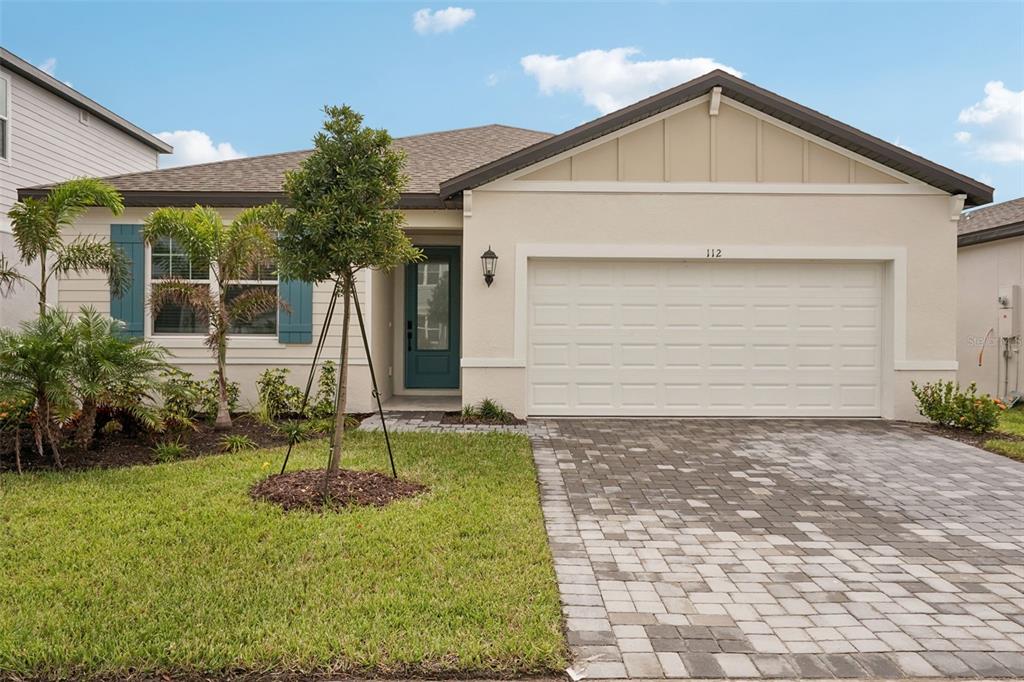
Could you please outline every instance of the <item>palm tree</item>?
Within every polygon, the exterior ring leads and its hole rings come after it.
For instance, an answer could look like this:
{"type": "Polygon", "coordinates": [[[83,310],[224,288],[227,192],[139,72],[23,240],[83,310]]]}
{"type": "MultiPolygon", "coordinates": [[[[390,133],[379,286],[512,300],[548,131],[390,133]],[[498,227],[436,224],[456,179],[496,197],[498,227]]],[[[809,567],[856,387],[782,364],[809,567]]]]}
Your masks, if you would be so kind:
{"type": "Polygon", "coordinates": [[[0,330],[0,386],[5,398],[31,401],[34,406],[32,425],[36,449],[42,459],[44,455],[44,437],[49,442],[56,467],[62,468],[61,455],[54,428],[54,420],[70,416],[76,406],[71,387],[74,348],[71,315],[62,309],[44,310],[40,316],[21,325],[20,331],[0,330]]]}
{"type": "Polygon", "coordinates": [[[227,295],[229,283],[243,278],[258,266],[273,261],[277,253],[275,235],[284,221],[284,211],[277,203],[243,210],[230,224],[226,224],[214,209],[198,206],[191,209],[165,208],[156,210],[145,220],[143,239],[151,245],[161,239],[170,238],[181,247],[193,263],[209,263],[213,288],[174,278],[154,282],[150,295],[150,306],[156,315],[164,305],[173,304],[190,307],[210,322],[206,342],[216,360],[219,394],[215,428],[226,429],[232,427],[227,393],[226,358],[228,335],[233,324],[247,322],[283,304],[276,293],[260,287],[250,288],[229,299],[227,295]]]}
{"type": "Polygon", "coordinates": [[[115,293],[121,293],[129,286],[131,279],[129,264],[123,253],[108,242],[90,238],[80,237],[69,243],[64,242],[61,232],[91,207],[104,207],[119,216],[124,210],[123,200],[115,189],[101,180],[90,178],[78,178],[56,185],[44,199],[28,198],[16,204],[7,214],[11,221],[14,239],[22,262],[29,266],[38,260],[39,276],[38,283],[20,272],[15,265],[0,254],[0,293],[7,294],[18,284],[27,284],[37,291],[39,298],[39,315],[46,311],[47,288],[51,278],[97,268],[107,274],[110,287],[115,293]]]}
{"type": "Polygon", "coordinates": [[[161,385],[159,377],[172,367],[166,362],[167,352],[164,348],[136,338],[127,338],[120,334],[123,323],[102,315],[91,307],[84,307],[81,311],[71,330],[74,341],[72,364],[72,389],[80,404],[81,411],[75,435],[76,443],[83,448],[90,448],[94,436],[98,405],[108,405],[124,411],[149,428],[159,428],[161,421],[149,398],[161,385]]]}

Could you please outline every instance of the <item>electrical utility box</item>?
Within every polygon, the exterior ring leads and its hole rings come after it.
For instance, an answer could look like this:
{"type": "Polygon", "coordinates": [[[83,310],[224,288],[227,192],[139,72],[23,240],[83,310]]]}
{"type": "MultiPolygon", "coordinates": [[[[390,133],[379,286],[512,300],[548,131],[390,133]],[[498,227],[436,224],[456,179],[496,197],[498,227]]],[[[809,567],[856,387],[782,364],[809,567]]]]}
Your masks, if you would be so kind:
{"type": "Polygon", "coordinates": [[[1015,284],[1002,286],[998,290],[999,337],[1003,339],[1021,337],[1021,286],[1015,284]]]}

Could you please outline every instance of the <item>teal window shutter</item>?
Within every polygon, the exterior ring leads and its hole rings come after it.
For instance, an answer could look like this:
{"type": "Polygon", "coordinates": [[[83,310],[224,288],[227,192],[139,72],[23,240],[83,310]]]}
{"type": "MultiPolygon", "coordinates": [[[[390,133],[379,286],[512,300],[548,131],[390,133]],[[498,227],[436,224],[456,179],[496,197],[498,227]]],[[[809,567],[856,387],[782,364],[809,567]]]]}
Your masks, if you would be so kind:
{"type": "Polygon", "coordinates": [[[279,329],[278,334],[279,342],[287,344],[310,344],[312,340],[312,294],[313,288],[311,283],[298,280],[284,280],[279,283],[278,288],[280,298],[287,304],[287,308],[280,311],[279,316],[279,329]]]}
{"type": "Polygon", "coordinates": [[[144,326],[145,250],[140,225],[122,224],[112,224],[111,229],[111,243],[125,254],[130,262],[131,282],[127,290],[121,295],[110,292],[110,313],[113,318],[125,323],[125,336],[144,337],[144,326]]]}

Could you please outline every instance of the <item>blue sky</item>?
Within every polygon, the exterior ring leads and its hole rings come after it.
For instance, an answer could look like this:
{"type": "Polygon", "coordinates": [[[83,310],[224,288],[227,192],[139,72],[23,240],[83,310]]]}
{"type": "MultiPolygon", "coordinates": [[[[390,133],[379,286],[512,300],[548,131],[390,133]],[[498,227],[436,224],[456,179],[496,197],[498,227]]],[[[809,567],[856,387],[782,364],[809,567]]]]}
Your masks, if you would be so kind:
{"type": "Polygon", "coordinates": [[[997,187],[997,201],[1024,196],[1024,2],[896,3],[500,3],[463,1],[439,4],[387,2],[23,2],[1,0],[0,43],[153,133],[197,130],[171,138],[187,160],[194,161],[308,148],[325,103],[348,103],[396,136],[495,122],[557,132],[595,117],[605,110],[686,79],[712,63],[735,69],[750,81],[997,187]]]}

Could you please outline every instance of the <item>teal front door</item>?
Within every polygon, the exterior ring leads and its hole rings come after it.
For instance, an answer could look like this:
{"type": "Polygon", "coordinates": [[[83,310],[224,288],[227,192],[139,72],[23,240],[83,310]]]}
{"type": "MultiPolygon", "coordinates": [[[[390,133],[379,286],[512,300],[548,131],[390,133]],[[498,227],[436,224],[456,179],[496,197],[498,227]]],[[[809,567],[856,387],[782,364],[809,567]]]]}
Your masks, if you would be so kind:
{"type": "Polygon", "coordinates": [[[406,265],[405,273],[405,388],[459,388],[460,344],[460,247],[422,247],[424,260],[406,265]]]}

